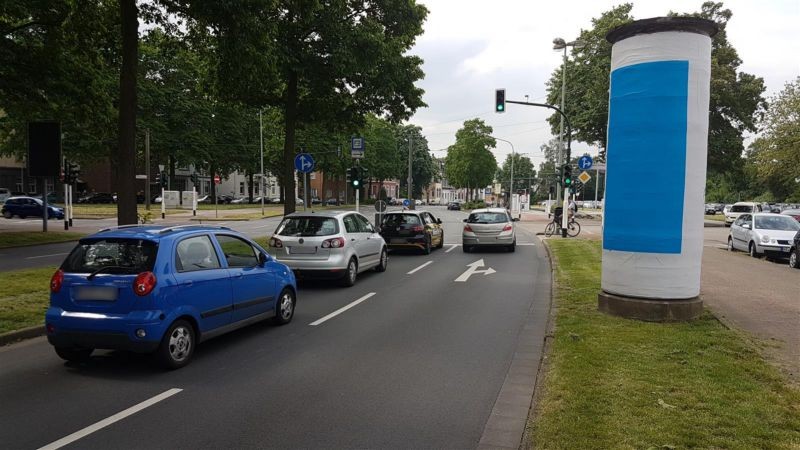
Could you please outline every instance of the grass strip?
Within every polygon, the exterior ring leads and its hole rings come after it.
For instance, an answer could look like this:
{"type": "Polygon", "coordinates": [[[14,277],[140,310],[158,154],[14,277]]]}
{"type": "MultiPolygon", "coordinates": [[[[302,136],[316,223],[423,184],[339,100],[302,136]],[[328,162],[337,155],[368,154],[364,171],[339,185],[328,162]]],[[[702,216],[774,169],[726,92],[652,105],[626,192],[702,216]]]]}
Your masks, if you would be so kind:
{"type": "Polygon", "coordinates": [[[600,242],[581,240],[550,240],[548,244],[554,256],[555,278],[556,328],[542,393],[536,411],[528,425],[529,446],[544,449],[619,448],[655,448],[800,449],[800,391],[790,386],[780,373],[760,356],[756,348],[738,332],[725,328],[708,311],[693,322],[669,324],[648,323],[609,316],[597,311],[597,294],[600,289],[600,242]]]}
{"type": "Polygon", "coordinates": [[[0,233],[0,248],[9,248],[23,246],[64,242],[74,241],[79,239],[85,235],[84,233],[58,231],[47,231],[49,232],[33,231],[31,232],[26,231],[22,232],[4,232],[0,233]]]}
{"type": "Polygon", "coordinates": [[[705,220],[724,221],[725,221],[725,215],[723,214],[716,214],[714,215],[705,215],[705,220]]]}
{"type": "Polygon", "coordinates": [[[49,303],[49,280],[57,267],[46,267],[48,268],[29,269],[6,272],[0,272],[0,333],[13,331],[44,323],[44,315],[49,303]]]}

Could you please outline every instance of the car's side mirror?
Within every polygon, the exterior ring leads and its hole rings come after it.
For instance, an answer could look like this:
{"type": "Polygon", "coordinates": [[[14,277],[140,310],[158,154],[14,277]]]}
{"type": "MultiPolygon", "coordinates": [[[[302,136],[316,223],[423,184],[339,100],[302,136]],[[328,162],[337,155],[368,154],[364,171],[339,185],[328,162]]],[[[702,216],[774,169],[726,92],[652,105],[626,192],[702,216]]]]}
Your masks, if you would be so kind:
{"type": "Polygon", "coordinates": [[[468,219],[464,218],[466,219],[461,220],[466,223],[468,219]]]}
{"type": "Polygon", "coordinates": [[[513,223],[514,222],[518,222],[520,220],[517,216],[517,218],[512,218],[513,223]]]}
{"type": "Polygon", "coordinates": [[[259,266],[264,267],[264,265],[268,262],[268,258],[266,254],[262,253],[259,253],[259,266]]]}
{"type": "Polygon", "coordinates": [[[436,218],[436,223],[438,224],[442,224],[442,222],[440,218],[438,218],[437,220],[436,218]]]}

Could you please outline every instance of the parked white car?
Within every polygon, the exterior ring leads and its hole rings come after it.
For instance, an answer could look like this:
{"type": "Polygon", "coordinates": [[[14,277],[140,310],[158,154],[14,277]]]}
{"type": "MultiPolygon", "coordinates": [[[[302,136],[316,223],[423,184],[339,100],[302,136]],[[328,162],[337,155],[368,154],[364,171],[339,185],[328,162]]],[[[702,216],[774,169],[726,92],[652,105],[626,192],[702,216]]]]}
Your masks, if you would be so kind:
{"type": "Polygon", "coordinates": [[[5,188],[0,188],[0,204],[5,202],[7,199],[11,197],[11,194],[9,189],[5,188]]]}
{"type": "Polygon", "coordinates": [[[758,203],[752,202],[735,202],[727,212],[724,212],[725,216],[725,226],[730,226],[741,215],[746,213],[749,214],[759,213],[762,212],[762,205],[758,203]]]}
{"type": "Polygon", "coordinates": [[[800,224],[792,216],[770,213],[757,213],[753,214],[743,213],[732,224],[728,239],[728,251],[738,250],[747,251],[753,257],[764,255],[768,257],[789,258],[794,236],[800,229],[800,224]]]}

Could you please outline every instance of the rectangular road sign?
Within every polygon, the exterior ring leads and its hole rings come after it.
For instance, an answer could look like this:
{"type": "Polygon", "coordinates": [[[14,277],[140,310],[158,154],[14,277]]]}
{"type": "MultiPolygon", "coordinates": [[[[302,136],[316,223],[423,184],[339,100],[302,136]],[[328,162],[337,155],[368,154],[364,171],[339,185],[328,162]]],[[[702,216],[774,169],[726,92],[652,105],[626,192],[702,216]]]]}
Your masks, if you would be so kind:
{"type": "Polygon", "coordinates": [[[364,157],[365,143],[363,137],[353,137],[351,140],[351,157],[354,159],[360,159],[364,157]]]}

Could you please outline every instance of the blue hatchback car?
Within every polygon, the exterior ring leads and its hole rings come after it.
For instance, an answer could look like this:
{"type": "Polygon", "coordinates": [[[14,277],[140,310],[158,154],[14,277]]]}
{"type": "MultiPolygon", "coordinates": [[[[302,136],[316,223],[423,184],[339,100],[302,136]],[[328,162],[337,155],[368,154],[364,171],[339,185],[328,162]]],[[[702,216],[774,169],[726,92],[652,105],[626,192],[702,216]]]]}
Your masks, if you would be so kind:
{"type": "Polygon", "coordinates": [[[50,306],[46,313],[46,328],[48,339],[60,357],[69,361],[86,361],[94,349],[127,350],[142,353],[153,353],[166,368],[175,369],[187,364],[199,342],[271,317],[277,325],[292,321],[296,303],[296,281],[293,272],[285,265],[277,262],[261,247],[246,237],[228,228],[190,225],[170,227],[125,226],[103,230],[80,241],[52,277],[50,285],[50,306]]]}

